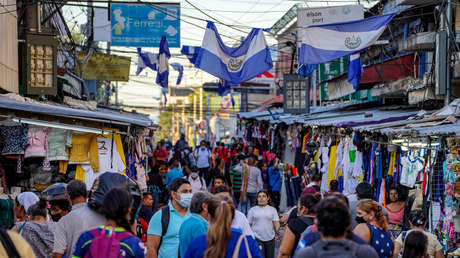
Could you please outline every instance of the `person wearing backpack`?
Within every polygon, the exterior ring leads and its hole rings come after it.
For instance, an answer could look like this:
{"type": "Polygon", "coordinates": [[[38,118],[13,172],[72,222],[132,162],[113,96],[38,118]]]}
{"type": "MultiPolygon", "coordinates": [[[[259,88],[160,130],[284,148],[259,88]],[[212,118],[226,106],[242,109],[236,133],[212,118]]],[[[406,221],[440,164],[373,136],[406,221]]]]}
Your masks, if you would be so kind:
{"type": "Polygon", "coordinates": [[[131,211],[139,209],[134,204],[133,198],[129,192],[122,187],[115,187],[108,192],[105,197],[102,205],[101,210],[107,221],[104,225],[83,233],[79,238],[74,252],[72,258],[92,258],[101,257],[108,258],[129,257],[138,258],[145,257],[145,249],[140,239],[134,235],[132,230],[133,226],[130,222],[131,220],[131,211]]]}
{"type": "Polygon", "coordinates": [[[346,205],[342,201],[335,198],[326,198],[319,203],[316,209],[317,215],[317,228],[321,235],[321,239],[312,245],[297,251],[294,257],[297,258],[311,257],[332,258],[379,258],[376,252],[370,245],[359,245],[347,239],[346,236],[351,227],[351,215],[346,205]]]}
{"type": "Polygon", "coordinates": [[[177,178],[172,181],[169,189],[171,198],[168,204],[155,213],[150,221],[147,234],[147,257],[152,258],[172,258],[178,256],[179,242],[179,231],[183,222],[191,216],[189,209],[192,197],[192,189],[189,182],[184,178],[177,178]]]}

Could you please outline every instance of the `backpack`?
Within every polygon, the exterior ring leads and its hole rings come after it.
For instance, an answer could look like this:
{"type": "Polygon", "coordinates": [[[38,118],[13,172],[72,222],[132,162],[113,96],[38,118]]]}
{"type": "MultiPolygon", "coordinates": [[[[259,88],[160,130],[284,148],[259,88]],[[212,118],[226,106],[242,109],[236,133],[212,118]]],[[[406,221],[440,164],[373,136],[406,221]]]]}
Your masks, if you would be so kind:
{"type": "Polygon", "coordinates": [[[111,235],[109,236],[106,235],[106,230],[105,226],[101,232],[97,229],[90,230],[89,233],[93,235],[94,239],[92,240],[91,245],[88,252],[87,252],[84,257],[87,258],[106,257],[109,258],[116,258],[120,257],[120,244],[121,240],[125,239],[132,236],[132,234],[128,232],[116,232],[115,230],[111,231],[111,235]]]}
{"type": "Polygon", "coordinates": [[[8,234],[7,231],[2,228],[0,228],[0,242],[3,247],[5,250],[9,258],[20,258],[20,256],[12,240],[8,234]]]}
{"type": "Polygon", "coordinates": [[[163,238],[165,235],[167,231],[169,224],[170,216],[170,212],[169,207],[170,206],[166,205],[161,208],[162,215],[161,213],[161,220],[162,232],[159,244],[157,249],[157,253],[158,252],[161,246],[163,238]]]}
{"type": "Polygon", "coordinates": [[[332,242],[326,241],[319,241],[314,244],[310,247],[313,249],[315,256],[313,257],[322,258],[357,258],[357,253],[358,245],[350,241],[342,242],[336,241],[332,242]],[[332,246],[339,247],[339,248],[330,249],[332,246]]]}

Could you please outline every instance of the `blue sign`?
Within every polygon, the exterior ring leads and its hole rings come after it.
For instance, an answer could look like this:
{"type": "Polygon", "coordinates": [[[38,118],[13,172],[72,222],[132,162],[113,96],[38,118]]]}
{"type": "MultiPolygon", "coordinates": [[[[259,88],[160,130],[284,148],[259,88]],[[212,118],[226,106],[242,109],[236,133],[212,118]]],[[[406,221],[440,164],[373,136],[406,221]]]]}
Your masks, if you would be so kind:
{"type": "Polygon", "coordinates": [[[160,43],[163,34],[167,37],[169,47],[180,47],[180,4],[157,5],[133,4],[117,4],[113,3],[110,10],[111,14],[111,42],[112,46],[154,47],[158,47],[160,43]]]}

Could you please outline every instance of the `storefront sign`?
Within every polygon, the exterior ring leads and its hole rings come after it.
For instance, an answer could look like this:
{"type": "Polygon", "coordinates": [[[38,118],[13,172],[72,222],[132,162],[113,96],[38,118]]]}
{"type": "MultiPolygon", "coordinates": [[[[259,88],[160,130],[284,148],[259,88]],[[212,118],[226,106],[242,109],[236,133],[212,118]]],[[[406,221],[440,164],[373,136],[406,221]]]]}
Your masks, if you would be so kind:
{"type": "Polygon", "coordinates": [[[110,12],[111,20],[111,38],[112,46],[124,46],[147,47],[158,47],[162,36],[166,35],[169,47],[180,47],[180,4],[154,4],[150,5],[146,4],[116,4],[111,4],[110,12]]]}
{"type": "Polygon", "coordinates": [[[304,8],[298,9],[297,27],[304,28],[313,25],[317,25],[349,21],[362,19],[364,18],[363,7],[362,5],[347,5],[343,6],[328,7],[314,8],[304,8]]]}
{"type": "Polygon", "coordinates": [[[92,80],[115,81],[128,81],[130,68],[131,58],[122,56],[110,55],[99,53],[94,53],[84,65],[84,62],[87,56],[87,52],[81,52],[81,51],[76,54],[78,59],[77,66],[77,73],[85,80],[92,80]]]}
{"type": "Polygon", "coordinates": [[[304,78],[296,74],[284,74],[284,113],[308,113],[309,111],[309,78],[304,78]]]}

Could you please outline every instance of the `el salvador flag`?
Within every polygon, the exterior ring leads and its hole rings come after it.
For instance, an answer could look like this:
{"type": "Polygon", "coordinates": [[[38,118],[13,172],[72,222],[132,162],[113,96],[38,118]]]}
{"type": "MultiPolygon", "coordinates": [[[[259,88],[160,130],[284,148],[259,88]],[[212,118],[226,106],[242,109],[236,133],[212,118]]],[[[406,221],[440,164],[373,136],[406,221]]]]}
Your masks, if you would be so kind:
{"type": "Polygon", "coordinates": [[[181,53],[185,55],[193,65],[194,63],[195,65],[196,59],[201,48],[197,46],[192,46],[184,45],[181,49],[181,53]]]}
{"type": "Polygon", "coordinates": [[[168,61],[170,57],[170,54],[168,45],[167,40],[165,36],[162,36],[160,43],[160,47],[158,57],[158,71],[156,81],[156,83],[162,86],[163,88],[163,93],[167,92],[168,86],[169,68],[168,61]]]}
{"type": "Polygon", "coordinates": [[[138,75],[147,67],[151,68],[152,70],[157,71],[158,55],[158,54],[149,53],[143,52],[142,53],[141,48],[137,48],[138,56],[138,69],[137,67],[136,75],[138,75]]]}
{"type": "Polygon", "coordinates": [[[237,84],[253,78],[267,71],[273,67],[271,56],[262,29],[252,29],[248,36],[242,42],[240,46],[233,48],[227,47],[223,42],[213,22],[209,21],[208,22],[201,48],[196,59],[195,66],[215,76],[232,84],[237,84]]]}
{"type": "Polygon", "coordinates": [[[299,64],[317,64],[326,63],[347,55],[351,55],[359,52],[374,44],[383,32],[388,24],[396,14],[392,13],[387,15],[376,16],[364,19],[349,22],[312,26],[300,30],[301,38],[302,43],[299,56],[299,64]]]}

